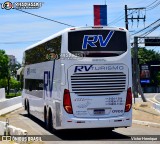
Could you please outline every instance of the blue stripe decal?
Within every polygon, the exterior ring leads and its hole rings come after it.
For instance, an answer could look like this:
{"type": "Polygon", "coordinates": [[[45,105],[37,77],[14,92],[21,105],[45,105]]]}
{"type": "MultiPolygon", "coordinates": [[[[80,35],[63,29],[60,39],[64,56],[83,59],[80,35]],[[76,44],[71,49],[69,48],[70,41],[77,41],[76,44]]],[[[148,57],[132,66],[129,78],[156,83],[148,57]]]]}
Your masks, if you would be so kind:
{"type": "Polygon", "coordinates": [[[50,77],[50,71],[44,71],[44,97],[47,96],[48,98],[48,94],[47,91],[49,90],[50,95],[49,93],[50,97],[52,97],[53,86],[54,76],[55,63],[55,59],[53,62],[52,74],[50,77]],[[51,79],[49,78],[52,77],[51,79]]]}

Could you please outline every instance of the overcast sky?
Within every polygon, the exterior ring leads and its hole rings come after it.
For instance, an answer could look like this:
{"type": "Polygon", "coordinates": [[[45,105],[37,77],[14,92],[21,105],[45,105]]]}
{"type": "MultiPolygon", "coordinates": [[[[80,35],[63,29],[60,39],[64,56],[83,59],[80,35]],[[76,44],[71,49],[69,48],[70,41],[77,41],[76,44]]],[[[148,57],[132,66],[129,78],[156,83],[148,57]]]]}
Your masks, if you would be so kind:
{"type": "MultiPolygon", "coordinates": [[[[1,9],[0,7],[0,49],[4,49],[7,54],[11,54],[16,56],[17,60],[21,63],[23,54],[25,48],[63,29],[69,27],[67,26],[56,23],[27,14],[13,9],[9,10],[1,9]]],[[[93,24],[93,5],[97,4],[101,5],[105,4],[105,0],[47,0],[38,0],[38,2],[43,2],[42,8],[31,10],[24,10],[31,13],[32,13],[65,23],[75,26],[87,26],[85,25],[92,26],[93,24]]],[[[149,5],[156,0],[106,0],[106,4],[108,5],[108,23],[112,26],[125,27],[124,18],[124,5],[126,4],[130,8],[141,7],[145,7],[149,5]]],[[[145,25],[147,26],[155,21],[160,18],[159,11],[160,13],[160,6],[158,6],[153,9],[146,12],[146,21],[145,25]]],[[[129,22],[129,29],[131,32],[135,32],[145,27],[143,21],[139,22],[138,29],[137,26],[137,21],[134,21],[133,26],[131,22],[129,22]]],[[[13,3],[16,2],[37,2],[37,0],[22,0],[18,1],[9,1],[13,3]]],[[[160,28],[151,34],[153,36],[160,36],[160,28]]],[[[5,0],[0,0],[1,4],[5,2],[5,0]]],[[[134,16],[137,16],[137,13],[134,13],[134,16]]],[[[141,17],[144,13],[140,13],[141,17]]],[[[159,51],[159,47],[155,49],[159,51]]]]}

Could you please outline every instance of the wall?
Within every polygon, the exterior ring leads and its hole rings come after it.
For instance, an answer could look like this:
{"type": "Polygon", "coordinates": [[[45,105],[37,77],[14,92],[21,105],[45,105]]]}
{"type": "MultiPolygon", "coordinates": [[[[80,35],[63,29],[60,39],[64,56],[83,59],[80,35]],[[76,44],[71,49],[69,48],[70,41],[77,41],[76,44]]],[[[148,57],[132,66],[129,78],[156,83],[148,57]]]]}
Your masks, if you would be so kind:
{"type": "Polygon", "coordinates": [[[5,88],[0,88],[0,101],[5,99],[5,88]]]}

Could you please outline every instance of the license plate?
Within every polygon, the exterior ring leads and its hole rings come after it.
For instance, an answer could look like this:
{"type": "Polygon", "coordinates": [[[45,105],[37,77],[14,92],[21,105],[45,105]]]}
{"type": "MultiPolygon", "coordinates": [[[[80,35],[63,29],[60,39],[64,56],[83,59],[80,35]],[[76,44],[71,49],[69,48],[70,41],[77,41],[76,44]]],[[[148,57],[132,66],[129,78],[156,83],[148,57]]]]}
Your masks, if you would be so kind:
{"type": "Polygon", "coordinates": [[[94,114],[98,115],[102,115],[105,114],[105,109],[95,109],[94,112],[94,114]]]}

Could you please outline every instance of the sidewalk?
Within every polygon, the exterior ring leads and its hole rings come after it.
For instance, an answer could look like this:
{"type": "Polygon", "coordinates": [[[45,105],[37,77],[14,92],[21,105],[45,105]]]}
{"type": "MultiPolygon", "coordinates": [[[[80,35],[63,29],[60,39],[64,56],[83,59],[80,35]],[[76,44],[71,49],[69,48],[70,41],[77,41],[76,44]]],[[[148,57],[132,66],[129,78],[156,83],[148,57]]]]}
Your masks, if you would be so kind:
{"type": "Polygon", "coordinates": [[[160,113],[158,112],[152,108],[152,103],[148,102],[144,102],[140,99],[142,98],[136,98],[136,102],[137,103],[133,104],[133,123],[145,125],[153,127],[156,127],[160,128],[160,113]]]}

